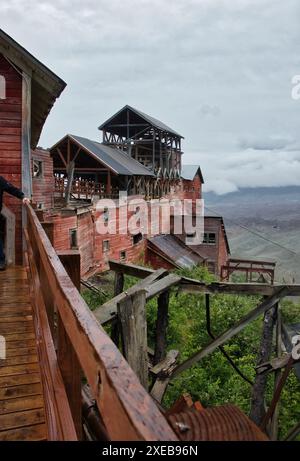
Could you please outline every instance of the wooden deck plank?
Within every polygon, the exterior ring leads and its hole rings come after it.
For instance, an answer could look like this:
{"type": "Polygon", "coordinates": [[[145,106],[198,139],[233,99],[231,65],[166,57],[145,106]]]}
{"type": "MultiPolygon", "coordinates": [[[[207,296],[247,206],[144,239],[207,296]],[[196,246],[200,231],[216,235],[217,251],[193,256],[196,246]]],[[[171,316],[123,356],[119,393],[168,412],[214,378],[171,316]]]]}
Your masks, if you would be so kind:
{"type": "Polygon", "coordinates": [[[17,412],[26,410],[35,409],[43,409],[43,398],[41,394],[37,395],[23,396],[18,398],[0,401],[0,415],[17,412]]]}
{"type": "Polygon", "coordinates": [[[34,339],[24,339],[22,340],[16,340],[6,341],[6,351],[14,350],[18,348],[22,349],[23,348],[29,348],[34,347],[36,351],[36,340],[34,339]]]}
{"type": "Polygon", "coordinates": [[[46,424],[37,424],[35,425],[29,426],[21,428],[2,431],[0,433],[0,441],[42,441],[46,440],[46,424]]]}
{"type": "Polygon", "coordinates": [[[20,341],[27,340],[35,340],[35,336],[34,332],[27,332],[21,333],[23,332],[20,332],[16,333],[7,333],[5,336],[6,343],[11,342],[11,341],[14,342],[18,340],[20,341]]]}
{"type": "Polygon", "coordinates": [[[6,358],[8,359],[14,357],[37,354],[36,353],[36,347],[34,344],[33,346],[21,347],[25,345],[24,344],[20,344],[20,347],[6,349],[6,358]]]}
{"type": "Polygon", "coordinates": [[[32,373],[23,374],[17,375],[12,375],[0,377],[0,389],[3,388],[7,388],[7,389],[13,386],[18,386],[26,384],[29,384],[40,383],[40,373],[32,373]]]}
{"type": "Polygon", "coordinates": [[[22,267],[11,267],[0,273],[0,335],[4,336],[6,344],[6,359],[0,359],[0,440],[14,441],[29,440],[46,440],[47,431],[45,423],[43,394],[42,390],[40,368],[38,361],[37,343],[34,328],[33,315],[26,270],[22,267]]]}
{"type": "Polygon", "coordinates": [[[0,439],[1,437],[1,431],[17,428],[29,426],[42,423],[45,421],[44,413],[44,409],[32,409],[34,410],[29,410],[5,414],[0,416],[0,439]]]}
{"type": "Polygon", "coordinates": [[[39,372],[39,365],[36,363],[31,363],[29,364],[25,364],[9,366],[6,367],[2,366],[0,368],[0,377],[2,376],[17,375],[26,373],[39,372]]]}
{"type": "MultiPolygon", "coordinates": [[[[1,329],[1,325],[5,323],[12,323],[17,322],[15,323],[26,322],[32,322],[33,320],[33,319],[32,315],[28,314],[30,315],[23,314],[22,316],[0,316],[0,327],[1,329]]],[[[1,310],[1,306],[0,308],[1,310]]]]}
{"type": "Polygon", "coordinates": [[[13,357],[6,357],[8,358],[1,360],[0,358],[0,367],[3,366],[8,367],[16,365],[27,364],[37,363],[38,362],[38,358],[36,352],[35,354],[25,355],[20,355],[13,357]]]}
{"type": "Polygon", "coordinates": [[[11,386],[0,388],[0,401],[8,400],[12,399],[16,399],[20,397],[24,397],[34,395],[41,394],[42,392],[42,388],[40,382],[35,382],[37,383],[31,383],[11,386]]]}

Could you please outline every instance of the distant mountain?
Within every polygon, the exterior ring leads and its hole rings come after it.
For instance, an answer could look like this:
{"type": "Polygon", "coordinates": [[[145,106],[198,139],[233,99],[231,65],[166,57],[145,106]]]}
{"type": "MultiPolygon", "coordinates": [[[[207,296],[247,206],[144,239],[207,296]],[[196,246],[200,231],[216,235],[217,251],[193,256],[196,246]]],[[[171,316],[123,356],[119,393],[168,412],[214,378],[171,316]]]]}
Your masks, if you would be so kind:
{"type": "Polygon", "coordinates": [[[222,195],[211,193],[204,193],[204,197],[207,215],[216,213],[224,217],[227,232],[231,249],[233,255],[250,258],[260,258],[273,259],[277,261],[277,270],[276,277],[278,281],[284,280],[288,282],[295,280],[300,282],[300,187],[290,186],[291,187],[245,188],[238,191],[222,195]],[[238,225],[248,227],[248,231],[238,225]],[[260,238],[257,234],[266,238],[260,238]],[[268,240],[279,244],[272,243],[268,240]]]}

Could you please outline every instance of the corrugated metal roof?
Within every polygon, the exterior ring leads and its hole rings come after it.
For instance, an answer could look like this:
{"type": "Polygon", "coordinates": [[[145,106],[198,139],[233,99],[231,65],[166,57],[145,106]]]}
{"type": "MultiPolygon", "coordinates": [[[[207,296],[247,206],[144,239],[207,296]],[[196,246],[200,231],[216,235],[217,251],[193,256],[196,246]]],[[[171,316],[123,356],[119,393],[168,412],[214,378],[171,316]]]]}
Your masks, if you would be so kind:
{"type": "Polygon", "coordinates": [[[116,113],[102,124],[99,127],[100,130],[104,128],[107,124],[117,116],[123,111],[129,109],[141,117],[151,125],[154,126],[159,129],[183,138],[183,136],[159,120],[143,112],[128,105],[126,105],[116,113]]]}
{"type": "Polygon", "coordinates": [[[126,175],[133,176],[131,175],[148,176],[154,176],[154,174],[140,163],[119,149],[111,147],[95,141],[89,139],[74,135],[69,135],[70,139],[72,139],[83,147],[90,152],[93,156],[98,158],[99,160],[116,173],[122,175],[126,175]]]}
{"type": "Polygon", "coordinates": [[[164,255],[172,262],[177,266],[181,268],[191,268],[197,265],[203,261],[203,259],[182,242],[173,235],[170,234],[166,235],[158,235],[149,239],[150,245],[156,249],[159,253],[164,255]]]}
{"type": "Polygon", "coordinates": [[[202,182],[203,184],[204,182],[201,170],[199,165],[182,165],[181,172],[181,177],[186,180],[193,180],[197,173],[199,174],[202,182]]]}

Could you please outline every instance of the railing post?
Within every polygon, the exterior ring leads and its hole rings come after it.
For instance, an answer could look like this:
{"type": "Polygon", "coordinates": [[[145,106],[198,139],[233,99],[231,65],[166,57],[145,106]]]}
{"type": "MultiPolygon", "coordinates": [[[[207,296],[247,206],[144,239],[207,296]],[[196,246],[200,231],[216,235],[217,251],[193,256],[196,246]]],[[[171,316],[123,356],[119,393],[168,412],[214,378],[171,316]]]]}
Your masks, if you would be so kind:
{"type": "Polygon", "coordinates": [[[158,300],[158,305],[156,327],[156,338],[154,360],[154,365],[158,363],[165,358],[166,354],[167,338],[168,314],[169,300],[169,291],[165,291],[159,295],[158,300]]]}
{"type": "MultiPolygon", "coordinates": [[[[55,311],[55,307],[49,284],[47,275],[44,268],[42,264],[40,264],[39,269],[41,287],[46,308],[48,320],[50,328],[54,342],[56,342],[55,328],[54,323],[55,311]]],[[[54,240],[54,223],[50,222],[49,223],[43,222],[41,224],[45,231],[52,245],[54,240]]]]}
{"type": "MultiPolygon", "coordinates": [[[[116,271],[118,272],[115,272],[114,287],[114,296],[116,296],[121,293],[123,292],[124,284],[124,274],[121,272],[116,271]]],[[[116,344],[117,347],[119,347],[120,331],[120,327],[119,320],[117,317],[117,320],[112,324],[111,333],[111,337],[112,341],[116,344]]]]}
{"type": "MultiPolygon", "coordinates": [[[[80,365],[71,343],[64,327],[63,321],[58,312],[57,319],[57,355],[59,367],[62,375],[66,390],[78,438],[80,441],[82,438],[82,419],[81,396],[81,380],[82,374],[80,365]]],[[[56,252],[72,281],[78,290],[80,290],[80,253],[76,250],[56,252]]]]}
{"type": "Polygon", "coordinates": [[[147,339],[147,330],[146,311],[145,307],[146,303],[146,292],[143,288],[130,295],[126,296],[123,300],[118,303],[118,314],[122,329],[122,339],[124,356],[146,390],[148,390],[148,362],[147,339]]]}

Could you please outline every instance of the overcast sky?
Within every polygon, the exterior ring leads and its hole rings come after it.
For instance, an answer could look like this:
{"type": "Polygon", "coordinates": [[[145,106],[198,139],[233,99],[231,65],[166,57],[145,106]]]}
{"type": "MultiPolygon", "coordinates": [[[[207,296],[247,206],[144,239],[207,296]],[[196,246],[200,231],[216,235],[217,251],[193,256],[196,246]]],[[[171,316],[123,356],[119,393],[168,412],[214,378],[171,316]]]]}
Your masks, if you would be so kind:
{"type": "Polygon", "coordinates": [[[161,120],[185,136],[183,164],[200,164],[208,190],[224,193],[243,186],[300,185],[300,101],[291,98],[292,76],[300,74],[300,0],[132,0],[38,0],[11,0],[0,4],[0,27],[26,48],[67,82],[68,86],[56,103],[44,127],[40,145],[48,148],[68,132],[100,140],[99,124],[127,103],[161,120]]]}

